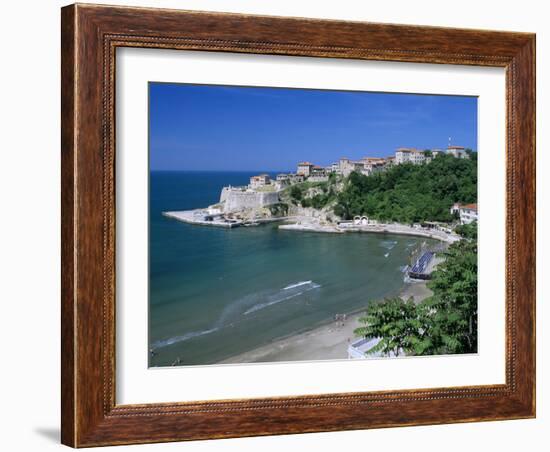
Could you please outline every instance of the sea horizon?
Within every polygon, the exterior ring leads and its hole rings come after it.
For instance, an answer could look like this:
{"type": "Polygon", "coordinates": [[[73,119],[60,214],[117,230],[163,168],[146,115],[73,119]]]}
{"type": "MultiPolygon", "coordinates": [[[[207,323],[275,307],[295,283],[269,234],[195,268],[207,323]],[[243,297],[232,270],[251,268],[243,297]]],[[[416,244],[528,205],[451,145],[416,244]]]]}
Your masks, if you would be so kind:
{"type": "Polygon", "coordinates": [[[150,173],[172,172],[173,173],[272,173],[270,174],[279,173],[290,173],[296,170],[290,169],[283,170],[281,169],[277,170],[269,169],[255,169],[223,170],[215,170],[207,169],[209,170],[197,169],[150,169],[150,173]]]}

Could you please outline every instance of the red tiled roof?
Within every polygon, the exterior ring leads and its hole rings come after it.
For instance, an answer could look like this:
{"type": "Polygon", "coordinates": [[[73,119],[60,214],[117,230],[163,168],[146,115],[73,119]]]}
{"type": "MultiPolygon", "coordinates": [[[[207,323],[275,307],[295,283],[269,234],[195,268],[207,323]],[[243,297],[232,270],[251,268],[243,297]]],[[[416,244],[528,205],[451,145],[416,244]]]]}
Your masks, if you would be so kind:
{"type": "Polygon", "coordinates": [[[461,205],[461,208],[473,210],[477,211],[477,204],[475,203],[471,203],[473,204],[461,205]]]}

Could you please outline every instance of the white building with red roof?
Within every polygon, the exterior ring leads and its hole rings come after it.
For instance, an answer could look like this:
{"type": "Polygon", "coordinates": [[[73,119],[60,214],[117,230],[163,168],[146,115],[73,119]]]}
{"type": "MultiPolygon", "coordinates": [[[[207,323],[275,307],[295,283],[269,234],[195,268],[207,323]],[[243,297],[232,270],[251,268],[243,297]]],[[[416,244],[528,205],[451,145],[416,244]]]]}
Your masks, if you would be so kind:
{"type": "Polygon", "coordinates": [[[297,170],[296,173],[308,177],[311,175],[312,169],[315,165],[312,163],[305,161],[307,162],[299,162],[297,166],[297,170]]]}
{"type": "Polygon", "coordinates": [[[478,221],[478,208],[476,203],[474,203],[463,205],[459,203],[456,203],[451,207],[450,212],[451,214],[458,213],[460,220],[460,224],[469,224],[475,221],[478,221]]]}

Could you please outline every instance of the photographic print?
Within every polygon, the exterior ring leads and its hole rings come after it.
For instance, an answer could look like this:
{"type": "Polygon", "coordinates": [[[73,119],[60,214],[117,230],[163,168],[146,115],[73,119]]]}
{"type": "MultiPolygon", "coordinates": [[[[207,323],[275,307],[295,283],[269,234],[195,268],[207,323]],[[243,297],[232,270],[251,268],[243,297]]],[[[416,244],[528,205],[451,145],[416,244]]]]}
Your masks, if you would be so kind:
{"type": "Polygon", "coordinates": [[[183,84],[149,82],[149,327],[148,354],[150,367],[383,358],[477,353],[478,321],[477,260],[477,97],[285,88],[183,84]]]}

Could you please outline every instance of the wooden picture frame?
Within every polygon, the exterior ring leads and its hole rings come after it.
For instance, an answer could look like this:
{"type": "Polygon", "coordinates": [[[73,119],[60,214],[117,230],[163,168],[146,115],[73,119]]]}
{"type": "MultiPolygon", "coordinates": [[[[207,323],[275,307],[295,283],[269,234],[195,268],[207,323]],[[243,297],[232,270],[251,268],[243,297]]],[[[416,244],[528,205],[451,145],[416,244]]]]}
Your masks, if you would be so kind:
{"type": "Polygon", "coordinates": [[[535,417],[535,34],[259,16],[76,4],[62,8],[62,369],[62,443],[76,447],[189,440],[463,422],[527,418],[535,417]],[[502,67],[506,69],[506,383],[501,385],[333,394],[311,396],[134,405],[115,404],[115,105],[115,51],[119,46],[337,58],[502,67]]]}

